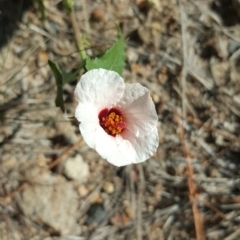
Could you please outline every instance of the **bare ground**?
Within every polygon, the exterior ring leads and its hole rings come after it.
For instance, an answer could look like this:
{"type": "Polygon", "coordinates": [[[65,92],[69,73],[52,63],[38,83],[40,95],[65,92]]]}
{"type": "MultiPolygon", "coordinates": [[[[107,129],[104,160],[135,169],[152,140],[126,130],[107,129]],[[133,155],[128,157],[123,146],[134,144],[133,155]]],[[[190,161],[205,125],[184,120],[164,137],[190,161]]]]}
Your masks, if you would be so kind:
{"type": "MultiPolygon", "coordinates": [[[[159,126],[160,143],[157,153],[145,163],[119,168],[110,165],[84,143],[80,135],[77,122],[64,116],[54,103],[56,92],[55,82],[47,64],[48,59],[55,60],[65,71],[75,71],[80,58],[76,45],[71,17],[64,11],[62,1],[54,0],[45,0],[46,16],[44,24],[41,20],[41,14],[36,1],[18,0],[18,6],[14,0],[1,0],[0,5],[1,50],[0,55],[0,193],[0,240],[59,239],[70,240],[105,239],[114,240],[127,239],[148,240],[215,239],[236,240],[240,239],[240,12],[240,0],[160,0],[144,1],[76,0],[74,9],[79,31],[91,44],[86,51],[90,55],[96,55],[111,45],[117,37],[116,23],[120,25],[126,40],[127,57],[123,77],[128,82],[139,82],[150,89],[159,117],[159,126]]],[[[64,94],[68,116],[73,116],[76,104],[73,94],[76,81],[64,87],[64,94]]]]}

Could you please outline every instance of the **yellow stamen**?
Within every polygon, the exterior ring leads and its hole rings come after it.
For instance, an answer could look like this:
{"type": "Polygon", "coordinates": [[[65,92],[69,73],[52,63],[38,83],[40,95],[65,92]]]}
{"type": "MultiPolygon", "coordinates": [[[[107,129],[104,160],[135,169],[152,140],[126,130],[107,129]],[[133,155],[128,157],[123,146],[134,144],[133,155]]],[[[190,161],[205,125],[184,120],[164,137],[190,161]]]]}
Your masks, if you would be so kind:
{"type": "Polygon", "coordinates": [[[122,116],[117,113],[113,112],[111,112],[107,117],[103,117],[100,119],[101,123],[101,125],[107,133],[114,136],[121,133],[124,129],[126,126],[125,122],[123,122],[123,120],[122,116]]]}

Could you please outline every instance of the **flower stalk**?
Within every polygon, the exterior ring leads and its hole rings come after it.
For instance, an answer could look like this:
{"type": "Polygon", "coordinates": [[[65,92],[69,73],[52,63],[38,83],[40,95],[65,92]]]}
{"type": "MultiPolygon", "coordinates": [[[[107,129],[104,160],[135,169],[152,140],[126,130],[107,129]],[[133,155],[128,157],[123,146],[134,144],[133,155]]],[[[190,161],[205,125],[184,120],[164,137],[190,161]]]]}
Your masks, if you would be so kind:
{"type": "Polygon", "coordinates": [[[64,0],[64,4],[66,9],[69,14],[71,22],[73,29],[75,39],[77,47],[78,50],[83,61],[86,60],[87,56],[82,39],[77,22],[76,17],[73,6],[74,6],[74,0],[64,0]]]}

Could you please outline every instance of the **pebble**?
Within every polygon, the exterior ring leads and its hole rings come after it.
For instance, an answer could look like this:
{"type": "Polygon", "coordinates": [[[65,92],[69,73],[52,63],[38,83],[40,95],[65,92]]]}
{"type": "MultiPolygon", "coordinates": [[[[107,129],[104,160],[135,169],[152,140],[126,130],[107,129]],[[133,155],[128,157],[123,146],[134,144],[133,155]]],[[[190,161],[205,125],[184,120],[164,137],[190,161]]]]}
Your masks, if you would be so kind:
{"type": "Polygon", "coordinates": [[[78,188],[78,192],[81,197],[86,197],[87,196],[89,192],[85,185],[80,185],[78,188]]]}
{"type": "Polygon", "coordinates": [[[106,193],[111,194],[114,192],[114,184],[110,182],[106,181],[104,184],[103,188],[106,193]]]}
{"type": "Polygon", "coordinates": [[[74,157],[67,160],[64,165],[64,173],[69,179],[76,180],[80,182],[84,182],[87,181],[89,174],[89,167],[87,163],[83,160],[82,156],[78,154],[74,157]]]}
{"type": "Polygon", "coordinates": [[[90,225],[94,224],[98,224],[104,219],[106,215],[106,210],[105,212],[104,208],[102,204],[92,204],[89,210],[87,216],[88,214],[88,217],[86,221],[87,224],[90,225]]]}
{"type": "Polygon", "coordinates": [[[45,172],[36,179],[39,184],[32,185],[26,188],[22,193],[18,203],[20,205],[23,212],[25,216],[31,216],[32,221],[38,221],[50,227],[55,231],[61,234],[71,233],[72,234],[77,234],[78,230],[76,219],[76,215],[79,205],[78,196],[76,191],[75,191],[72,183],[67,181],[63,177],[59,176],[54,176],[49,173],[51,172],[45,172]]]}

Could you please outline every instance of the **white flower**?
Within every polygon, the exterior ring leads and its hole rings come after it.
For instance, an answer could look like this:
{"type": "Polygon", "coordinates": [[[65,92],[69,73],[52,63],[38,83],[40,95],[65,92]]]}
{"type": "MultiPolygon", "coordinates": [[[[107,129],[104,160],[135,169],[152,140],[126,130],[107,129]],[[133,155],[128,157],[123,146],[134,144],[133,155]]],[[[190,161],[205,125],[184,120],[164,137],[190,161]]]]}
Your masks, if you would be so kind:
{"type": "Polygon", "coordinates": [[[153,101],[150,96],[148,89],[137,83],[125,84],[122,78],[116,72],[103,69],[95,69],[89,71],[82,76],[75,90],[75,96],[78,101],[78,105],[76,109],[75,115],[80,123],[80,130],[83,137],[86,142],[90,147],[95,149],[104,159],[116,166],[122,166],[134,163],[139,163],[145,161],[155,153],[159,143],[157,127],[157,123],[158,119],[153,101]]]}

